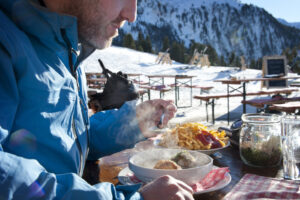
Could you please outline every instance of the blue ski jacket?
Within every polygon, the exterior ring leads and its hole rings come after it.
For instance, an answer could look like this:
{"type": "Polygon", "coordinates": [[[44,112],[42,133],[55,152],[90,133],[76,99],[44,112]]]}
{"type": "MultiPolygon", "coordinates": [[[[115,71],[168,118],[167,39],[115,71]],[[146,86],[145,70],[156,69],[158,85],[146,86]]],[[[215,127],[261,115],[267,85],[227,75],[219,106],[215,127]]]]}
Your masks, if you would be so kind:
{"type": "Polygon", "coordinates": [[[77,55],[80,50],[78,46],[77,22],[75,17],[54,13],[39,5],[37,0],[0,0],[0,200],[5,199],[94,199],[143,199],[137,191],[141,185],[123,186],[114,186],[109,183],[102,183],[91,185],[84,181],[81,177],[86,159],[97,159],[103,156],[131,147],[137,142],[144,139],[140,131],[136,117],[135,102],[128,102],[119,109],[96,113],[89,120],[87,110],[87,92],[84,68],[77,60],[77,55]]]}

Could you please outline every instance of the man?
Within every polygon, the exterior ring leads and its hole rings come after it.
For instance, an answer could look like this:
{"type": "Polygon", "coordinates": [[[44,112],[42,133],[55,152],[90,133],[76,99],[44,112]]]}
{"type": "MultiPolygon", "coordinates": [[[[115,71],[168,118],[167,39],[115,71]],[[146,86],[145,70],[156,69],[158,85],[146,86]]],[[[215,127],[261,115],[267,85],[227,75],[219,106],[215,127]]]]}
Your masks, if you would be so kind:
{"type": "Polygon", "coordinates": [[[87,158],[94,159],[131,147],[137,142],[149,136],[148,129],[158,123],[160,115],[165,112],[164,126],[177,110],[170,101],[158,100],[149,101],[136,106],[134,102],[125,103],[120,109],[97,113],[88,120],[86,104],[87,103],[85,77],[80,66],[81,61],[92,53],[94,49],[102,49],[111,45],[112,38],[116,36],[119,29],[125,21],[134,22],[136,15],[136,0],[46,0],[42,1],[34,0],[0,0],[0,159],[0,199],[122,199],[165,199],[193,199],[191,188],[184,183],[168,176],[164,176],[150,183],[139,190],[140,185],[114,187],[111,183],[101,183],[91,186],[80,177],[87,158]]]}

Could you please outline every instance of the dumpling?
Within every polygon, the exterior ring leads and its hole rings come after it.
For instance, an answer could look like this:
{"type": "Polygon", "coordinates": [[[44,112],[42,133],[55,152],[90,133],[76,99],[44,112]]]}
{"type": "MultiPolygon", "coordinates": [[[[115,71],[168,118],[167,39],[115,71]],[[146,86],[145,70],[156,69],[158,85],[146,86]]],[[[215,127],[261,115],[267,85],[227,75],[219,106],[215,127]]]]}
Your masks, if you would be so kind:
{"type": "Polygon", "coordinates": [[[154,169],[168,169],[177,170],[182,168],[173,161],[169,160],[160,160],[155,164],[154,169]]]}
{"type": "Polygon", "coordinates": [[[179,152],[174,158],[170,159],[175,162],[180,166],[183,168],[188,168],[195,167],[196,163],[195,164],[196,160],[190,153],[186,151],[181,151],[183,152],[179,152]]]}

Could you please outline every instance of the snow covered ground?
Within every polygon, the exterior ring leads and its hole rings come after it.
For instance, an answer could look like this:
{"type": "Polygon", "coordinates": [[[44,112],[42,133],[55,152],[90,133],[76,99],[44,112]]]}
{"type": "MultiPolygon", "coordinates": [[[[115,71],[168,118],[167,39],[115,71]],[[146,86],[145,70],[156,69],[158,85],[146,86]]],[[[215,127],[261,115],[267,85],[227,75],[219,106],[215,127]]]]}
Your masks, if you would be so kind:
{"type": "MultiPolygon", "coordinates": [[[[138,73],[143,74],[140,79],[148,82],[148,77],[145,75],[191,75],[196,76],[193,80],[193,85],[210,86],[214,87],[210,92],[210,94],[218,94],[227,92],[227,86],[213,80],[229,78],[231,76],[238,78],[256,78],[261,77],[261,70],[248,69],[242,72],[239,68],[233,67],[222,67],[218,66],[202,67],[191,66],[173,61],[173,65],[167,65],[155,64],[155,62],[157,55],[137,51],[125,48],[114,46],[104,50],[98,50],[95,52],[86,60],[84,64],[86,72],[102,72],[101,68],[97,60],[100,58],[106,67],[107,68],[114,72],[121,71],[127,73],[138,73]]],[[[192,107],[178,109],[177,116],[169,124],[179,123],[187,121],[194,121],[206,123],[205,101],[201,105],[199,100],[193,99],[192,107]]],[[[215,110],[216,126],[223,125],[227,118],[227,98],[216,100],[215,110]]],[[[242,97],[230,98],[230,113],[231,121],[238,119],[242,113],[242,105],[241,103],[242,97]]],[[[190,88],[180,88],[180,98],[177,106],[184,106],[190,104],[190,88]]],[[[259,81],[246,83],[247,92],[256,91],[261,90],[261,82],[259,81]]],[[[173,90],[165,93],[164,99],[170,99],[174,100],[175,95],[173,90]]],[[[247,106],[247,113],[256,113],[256,108],[251,106],[247,106]]],[[[151,92],[151,99],[159,98],[159,92],[153,91],[155,92],[151,92]]],[[[174,83],[174,78],[165,78],[165,84],[170,84],[174,83]]],[[[209,122],[211,122],[211,106],[208,107],[209,115],[209,122]]],[[[193,91],[193,95],[199,94],[200,90],[195,88],[193,91]]],[[[262,96],[258,97],[251,96],[246,99],[259,98],[266,98],[262,96]]],[[[299,96],[299,92],[293,94],[290,96],[299,96]]]]}

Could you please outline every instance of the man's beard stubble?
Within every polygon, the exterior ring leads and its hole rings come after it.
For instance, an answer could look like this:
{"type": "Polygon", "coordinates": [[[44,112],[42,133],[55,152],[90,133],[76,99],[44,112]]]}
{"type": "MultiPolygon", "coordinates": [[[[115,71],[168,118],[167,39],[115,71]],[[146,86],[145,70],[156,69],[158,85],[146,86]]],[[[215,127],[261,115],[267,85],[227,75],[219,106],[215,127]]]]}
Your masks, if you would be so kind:
{"type": "MultiPolygon", "coordinates": [[[[97,9],[97,7],[95,6],[90,7],[88,3],[86,4],[82,3],[82,1],[78,1],[76,0],[72,4],[67,7],[65,7],[65,13],[76,17],[77,19],[78,33],[79,42],[85,45],[92,47],[96,49],[103,49],[109,47],[112,43],[113,37],[110,37],[106,38],[106,27],[107,25],[103,22],[103,18],[101,10],[97,9]]],[[[98,4],[93,4],[96,5],[98,4]]]]}
{"type": "Polygon", "coordinates": [[[82,17],[78,18],[78,32],[79,40],[82,44],[86,44],[93,47],[97,49],[103,49],[108,47],[111,46],[112,42],[112,38],[105,38],[105,26],[101,21],[93,20],[89,20],[89,18],[85,18],[82,17]]]}

